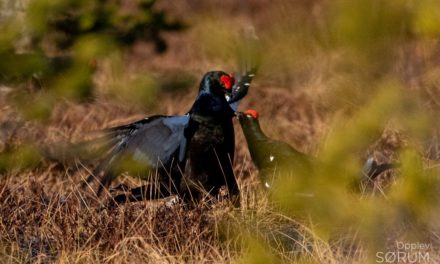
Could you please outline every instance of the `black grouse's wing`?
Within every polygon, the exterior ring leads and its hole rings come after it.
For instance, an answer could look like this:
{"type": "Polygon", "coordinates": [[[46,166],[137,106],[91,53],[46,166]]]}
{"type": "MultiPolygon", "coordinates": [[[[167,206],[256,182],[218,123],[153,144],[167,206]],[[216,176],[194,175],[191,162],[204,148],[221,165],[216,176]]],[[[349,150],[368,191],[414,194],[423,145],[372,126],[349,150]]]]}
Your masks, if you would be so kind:
{"type": "Polygon", "coordinates": [[[184,133],[189,121],[189,115],[184,115],[182,116],[165,116],[158,118],[157,117],[149,122],[144,124],[137,129],[138,130],[125,140],[124,149],[132,154],[134,160],[147,164],[154,168],[158,167],[158,163],[168,164],[175,154],[179,161],[183,161],[186,147],[186,139],[184,133]]]}
{"type": "Polygon", "coordinates": [[[97,194],[99,194],[103,187],[108,185],[114,177],[121,172],[121,164],[128,160],[136,163],[127,163],[125,164],[141,165],[149,169],[154,170],[162,166],[166,166],[171,163],[174,159],[179,159],[175,162],[181,162],[185,159],[186,141],[184,133],[189,121],[189,115],[181,116],[154,116],[126,125],[103,130],[111,144],[110,150],[96,169],[91,177],[99,176],[101,179],[101,184],[97,194]]]}
{"type": "Polygon", "coordinates": [[[239,70],[234,77],[236,81],[232,89],[232,94],[230,98],[227,98],[233,110],[237,111],[239,101],[247,94],[250,84],[258,69],[260,65],[260,58],[261,54],[258,39],[252,26],[244,31],[244,37],[238,50],[237,55],[239,70]]]}
{"type": "Polygon", "coordinates": [[[57,149],[53,148],[47,151],[50,155],[45,155],[50,159],[61,161],[78,160],[85,163],[89,163],[102,161],[118,152],[119,148],[123,146],[127,139],[137,132],[141,127],[157,118],[166,117],[158,115],[145,118],[129,124],[105,129],[97,131],[93,131],[86,134],[87,137],[91,138],[79,142],[63,144],[57,144],[60,145],[57,149]]]}
{"type": "Polygon", "coordinates": [[[270,146],[271,152],[278,154],[279,162],[281,162],[284,166],[288,165],[289,169],[298,170],[302,170],[302,173],[309,173],[311,168],[313,164],[317,165],[317,161],[313,159],[313,157],[307,155],[297,150],[290,145],[284,142],[280,141],[272,141],[271,148],[270,146]]]}
{"type": "Polygon", "coordinates": [[[230,98],[228,100],[229,103],[231,108],[235,111],[237,111],[239,102],[242,98],[246,96],[247,93],[250,86],[250,84],[254,76],[256,71],[250,70],[241,75],[240,74],[236,74],[235,79],[236,79],[236,83],[234,85],[232,89],[232,94],[230,98]]]}
{"type": "Polygon", "coordinates": [[[361,177],[363,181],[367,182],[371,182],[372,181],[379,175],[383,172],[391,169],[398,168],[400,165],[397,163],[387,163],[379,164],[374,160],[375,159],[371,157],[366,160],[366,161],[363,166],[362,171],[361,177]]]}

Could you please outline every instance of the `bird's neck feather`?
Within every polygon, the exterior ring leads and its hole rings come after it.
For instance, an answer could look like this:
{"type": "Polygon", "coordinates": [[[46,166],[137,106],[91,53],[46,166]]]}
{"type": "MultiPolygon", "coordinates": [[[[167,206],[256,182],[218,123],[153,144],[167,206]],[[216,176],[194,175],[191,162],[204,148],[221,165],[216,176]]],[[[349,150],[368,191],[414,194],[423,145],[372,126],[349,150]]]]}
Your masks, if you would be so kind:
{"type": "Polygon", "coordinates": [[[260,126],[258,121],[252,121],[246,123],[247,128],[243,129],[244,132],[247,140],[249,143],[249,141],[257,143],[258,141],[262,141],[267,139],[267,137],[262,130],[260,126]]]}
{"type": "Polygon", "coordinates": [[[233,111],[224,97],[225,96],[214,95],[210,93],[205,91],[201,91],[198,96],[190,111],[190,114],[195,115],[210,117],[223,118],[232,118],[234,113],[233,111]]]}

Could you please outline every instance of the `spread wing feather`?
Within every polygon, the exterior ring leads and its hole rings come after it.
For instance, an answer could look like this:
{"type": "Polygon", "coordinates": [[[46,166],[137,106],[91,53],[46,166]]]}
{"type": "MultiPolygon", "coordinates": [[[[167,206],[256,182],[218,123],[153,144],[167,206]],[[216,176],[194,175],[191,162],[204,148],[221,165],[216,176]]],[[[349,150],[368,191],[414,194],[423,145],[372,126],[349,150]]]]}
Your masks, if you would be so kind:
{"type": "Polygon", "coordinates": [[[234,85],[232,89],[232,95],[230,99],[228,101],[231,107],[234,111],[237,111],[238,107],[238,105],[241,99],[246,96],[252,80],[255,75],[256,69],[252,69],[242,74],[235,74],[236,83],[234,85]]]}
{"type": "Polygon", "coordinates": [[[238,66],[239,70],[235,75],[236,82],[232,89],[232,96],[228,101],[231,107],[234,111],[237,111],[239,102],[247,93],[253,78],[257,72],[259,68],[261,61],[261,49],[259,44],[259,40],[257,36],[253,27],[249,27],[244,30],[241,45],[237,51],[238,66]]]}
{"type": "Polygon", "coordinates": [[[161,166],[167,166],[177,158],[181,163],[184,159],[186,147],[185,129],[188,125],[189,119],[188,115],[180,116],[152,116],[127,125],[120,126],[103,130],[104,136],[108,138],[108,151],[104,158],[86,182],[90,181],[95,177],[102,175],[100,188],[98,190],[98,195],[103,187],[108,185],[115,176],[119,173],[115,168],[121,159],[128,158],[140,163],[150,170],[155,170],[161,166]]]}

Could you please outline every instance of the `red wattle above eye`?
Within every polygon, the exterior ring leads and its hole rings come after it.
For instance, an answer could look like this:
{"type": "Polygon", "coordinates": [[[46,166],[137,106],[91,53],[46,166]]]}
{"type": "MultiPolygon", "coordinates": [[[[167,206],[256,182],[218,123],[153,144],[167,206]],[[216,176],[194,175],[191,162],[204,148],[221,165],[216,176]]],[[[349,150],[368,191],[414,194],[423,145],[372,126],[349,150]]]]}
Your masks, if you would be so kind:
{"type": "Polygon", "coordinates": [[[244,113],[244,114],[252,116],[254,119],[257,119],[259,116],[258,112],[255,110],[249,109],[250,110],[246,110],[244,113]]]}
{"type": "Polygon", "coordinates": [[[232,89],[232,87],[234,83],[234,79],[231,77],[227,75],[222,75],[220,78],[220,80],[225,88],[228,90],[232,89]]]}

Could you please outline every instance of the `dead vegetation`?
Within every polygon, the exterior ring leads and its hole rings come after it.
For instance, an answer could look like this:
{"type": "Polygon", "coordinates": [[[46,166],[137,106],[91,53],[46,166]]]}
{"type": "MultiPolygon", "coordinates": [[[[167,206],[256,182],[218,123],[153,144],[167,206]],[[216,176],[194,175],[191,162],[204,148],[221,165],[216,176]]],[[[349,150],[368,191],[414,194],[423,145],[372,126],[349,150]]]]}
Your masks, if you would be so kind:
{"type": "MultiPolygon", "coordinates": [[[[5,163],[0,165],[0,262],[9,263],[206,263],[252,262],[362,263],[376,258],[369,253],[396,247],[394,241],[421,240],[432,245],[429,264],[440,260],[437,250],[440,243],[438,224],[433,224],[439,216],[438,211],[433,209],[427,218],[432,225],[412,223],[405,209],[393,229],[384,234],[372,229],[371,234],[365,234],[353,227],[337,228],[332,234],[316,223],[327,220],[282,213],[270,202],[266,194],[260,189],[256,170],[251,161],[240,128],[236,122],[236,149],[235,172],[241,189],[241,208],[233,208],[227,201],[207,202],[191,208],[181,203],[171,204],[166,201],[132,203],[108,208],[101,206],[109,200],[98,200],[79,188],[79,182],[89,175],[91,166],[76,162],[62,164],[36,156],[30,164],[21,165],[22,155],[33,156],[38,147],[68,140],[74,141],[87,137],[88,132],[111,126],[122,124],[156,113],[179,114],[186,112],[193,102],[199,77],[207,70],[222,69],[233,71],[235,62],[222,51],[216,52],[216,38],[209,40],[209,33],[215,29],[221,34],[233,25],[251,22],[265,33],[262,42],[275,42],[267,52],[269,63],[264,64],[249,93],[240,106],[241,110],[254,108],[261,113],[261,125],[269,136],[285,141],[306,153],[316,156],[325,151],[331,132],[339,128],[335,121],[352,118],[351,114],[362,108],[375,91],[366,90],[371,84],[357,83],[378,78],[381,74],[374,73],[372,79],[358,77],[349,52],[339,50],[330,52],[319,46],[297,45],[294,38],[281,41],[286,30],[298,31],[296,19],[304,19],[304,13],[311,14],[304,24],[307,29],[311,20],[320,25],[324,0],[296,4],[303,8],[294,19],[286,10],[298,7],[283,0],[279,6],[267,1],[251,1],[247,4],[234,1],[216,1],[212,2],[186,1],[172,4],[161,0],[160,6],[188,20],[191,26],[187,31],[166,36],[170,48],[166,54],[156,55],[148,44],[137,43],[115,63],[124,63],[123,71],[112,61],[100,61],[94,77],[96,95],[93,101],[78,103],[62,100],[56,103],[49,119],[44,122],[27,121],[11,101],[14,89],[0,88],[0,155],[11,152],[16,158],[0,159],[5,163]],[[175,91],[163,90],[155,91],[143,105],[136,100],[128,103],[122,94],[133,88],[135,76],[146,73],[159,78],[167,78],[176,73],[186,75],[186,89],[175,91]],[[377,248],[362,244],[362,236],[378,242],[377,248]],[[292,20],[292,29],[280,22],[292,20]],[[276,53],[294,45],[287,53],[276,53]],[[20,152],[22,144],[32,147],[20,152]],[[267,34],[278,26],[282,29],[267,34]],[[308,55],[296,57],[299,52],[308,55]],[[197,14],[188,18],[189,13],[197,14]],[[273,20],[280,13],[279,19],[273,20]]],[[[438,52],[438,45],[414,42],[399,48],[401,59],[397,58],[389,70],[398,72],[408,85],[400,92],[419,99],[427,116],[438,114],[438,76],[433,72],[424,75],[424,69],[438,67],[438,61],[433,59],[438,52]],[[406,57],[401,54],[413,54],[406,57]]],[[[407,135],[413,133],[389,120],[382,134],[369,141],[366,148],[353,154],[359,160],[372,155],[380,162],[396,161],[402,148],[415,148],[425,159],[424,169],[438,168],[440,152],[438,130],[432,128],[432,134],[423,134],[427,141],[421,142],[407,135]]],[[[355,197],[360,200],[370,198],[385,201],[392,200],[392,186],[400,186],[396,181],[396,172],[380,176],[373,184],[373,191],[355,197]]],[[[359,230],[383,223],[367,218],[359,230]]],[[[117,181],[134,186],[141,183],[126,176],[117,181]]]]}

